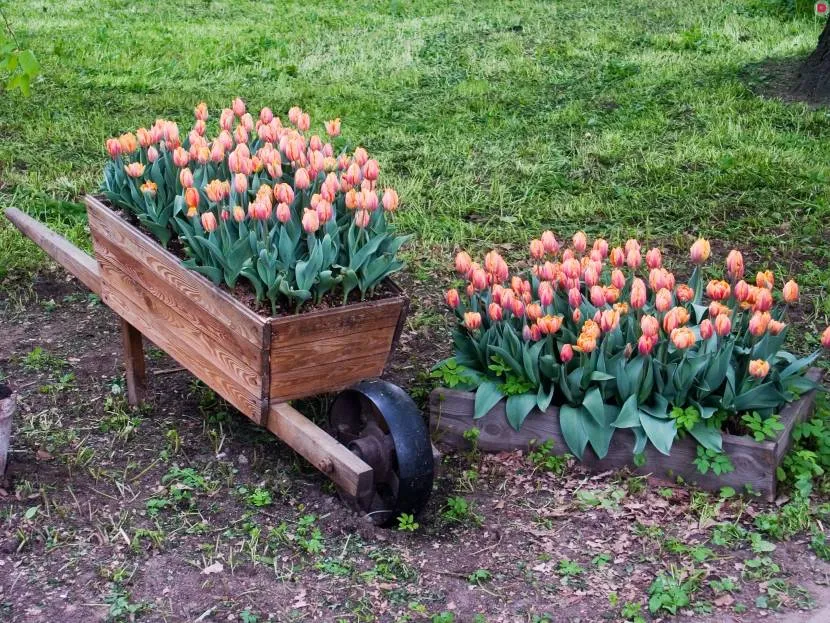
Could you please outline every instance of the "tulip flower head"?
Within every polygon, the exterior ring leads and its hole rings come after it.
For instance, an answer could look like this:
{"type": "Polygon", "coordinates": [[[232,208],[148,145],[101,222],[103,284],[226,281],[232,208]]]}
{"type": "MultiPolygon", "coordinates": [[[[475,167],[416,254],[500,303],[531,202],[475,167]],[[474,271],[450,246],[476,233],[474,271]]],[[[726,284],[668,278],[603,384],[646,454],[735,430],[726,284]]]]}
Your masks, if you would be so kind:
{"type": "Polygon", "coordinates": [[[699,238],[692,246],[690,250],[690,254],[692,262],[699,265],[707,261],[711,254],[711,247],[709,242],[703,238],[699,238]]]}
{"type": "Polygon", "coordinates": [[[136,178],[141,177],[144,171],[145,167],[142,163],[138,162],[134,162],[125,166],[124,168],[127,175],[132,178],[136,178]]]}
{"type": "Polygon", "coordinates": [[[320,228],[320,223],[318,215],[316,211],[312,209],[304,209],[302,220],[302,225],[305,232],[311,234],[316,232],[320,228]]]}
{"type": "Polygon", "coordinates": [[[445,294],[445,300],[448,306],[454,309],[458,307],[460,303],[460,299],[459,294],[457,290],[453,288],[448,290],[445,294]]]}
{"type": "Polygon", "coordinates": [[[477,312],[464,312],[464,324],[467,329],[472,332],[477,331],[481,327],[482,321],[481,314],[477,312]]]}
{"type": "Polygon", "coordinates": [[[823,347],[830,350],[830,326],[826,327],[821,335],[820,343],[823,347]]]}
{"type": "Polygon", "coordinates": [[[742,279],[745,271],[744,262],[742,254],[737,250],[733,249],[728,254],[726,262],[727,272],[730,277],[734,280],[742,279]]]}
{"type": "Polygon", "coordinates": [[[700,335],[703,340],[708,340],[714,333],[714,327],[711,320],[707,318],[702,321],[699,326],[700,335]]]}
{"type": "Polygon", "coordinates": [[[217,227],[217,220],[213,212],[209,211],[205,212],[201,215],[201,223],[204,230],[209,233],[215,231],[217,227]]]}
{"type": "Polygon", "coordinates": [[[761,359],[758,359],[750,361],[748,369],[750,375],[758,379],[763,379],[769,374],[770,368],[770,364],[766,361],[761,359]]]}
{"type": "Polygon", "coordinates": [[[576,252],[580,254],[584,253],[587,248],[587,238],[585,232],[579,231],[573,235],[572,239],[573,247],[576,252]]]}
{"type": "Polygon", "coordinates": [[[786,303],[791,305],[797,303],[799,296],[799,286],[795,281],[791,279],[784,286],[782,290],[783,299],[786,303]]]}
{"type": "Polygon", "coordinates": [[[546,253],[551,254],[556,254],[559,250],[559,244],[552,232],[548,230],[543,232],[541,236],[541,240],[545,249],[546,253]]]}
{"type": "Polygon", "coordinates": [[[682,350],[690,347],[695,344],[696,339],[692,330],[687,327],[678,327],[673,330],[670,335],[671,340],[675,347],[682,350]]]}

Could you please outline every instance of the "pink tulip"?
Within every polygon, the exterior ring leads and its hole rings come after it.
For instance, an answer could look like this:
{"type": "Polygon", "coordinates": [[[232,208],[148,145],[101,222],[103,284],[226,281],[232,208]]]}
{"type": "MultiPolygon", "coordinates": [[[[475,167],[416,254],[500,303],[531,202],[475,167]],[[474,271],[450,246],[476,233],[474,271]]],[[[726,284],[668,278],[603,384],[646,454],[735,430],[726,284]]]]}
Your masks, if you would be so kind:
{"type": "Polygon", "coordinates": [[[546,231],[541,234],[541,239],[546,253],[553,254],[557,253],[559,249],[559,245],[552,231],[546,231]]]}
{"type": "Polygon", "coordinates": [[[604,239],[599,238],[595,240],[593,244],[593,250],[599,253],[601,259],[605,259],[608,255],[609,251],[609,247],[608,242],[604,239]]]}
{"type": "Polygon", "coordinates": [[[464,325],[468,331],[474,331],[478,330],[481,326],[482,322],[481,314],[477,312],[466,312],[464,315],[464,325]]]}
{"type": "Polygon", "coordinates": [[[455,262],[455,268],[458,273],[462,275],[467,276],[471,269],[472,265],[472,261],[468,253],[461,251],[456,255],[455,262]]]}
{"type": "Polygon", "coordinates": [[[560,358],[563,363],[567,363],[572,360],[574,355],[573,351],[573,347],[569,344],[564,344],[560,350],[560,358]]]}
{"type": "Polygon", "coordinates": [[[773,301],[770,290],[761,287],[757,292],[756,296],[755,303],[752,307],[753,311],[767,312],[771,309],[773,301]]]}
{"type": "Polygon", "coordinates": [[[145,167],[142,163],[138,162],[134,162],[125,166],[124,169],[127,175],[132,178],[138,178],[143,174],[145,167]]]}
{"type": "Polygon", "coordinates": [[[398,207],[399,203],[399,199],[398,194],[394,189],[390,188],[385,188],[382,199],[382,204],[384,208],[387,212],[394,212],[398,207]]]}
{"type": "Polygon", "coordinates": [[[568,293],[568,298],[569,304],[571,308],[577,308],[581,305],[582,301],[582,294],[578,288],[571,288],[568,293]]]}
{"type": "Polygon", "coordinates": [[[576,252],[580,254],[584,253],[587,247],[587,238],[584,232],[578,231],[573,235],[572,239],[573,247],[576,252]]]}
{"type": "Polygon", "coordinates": [[[289,205],[281,202],[282,203],[278,203],[276,210],[276,216],[279,222],[283,224],[287,223],[292,217],[291,211],[289,205]]]}
{"type": "Polygon", "coordinates": [[[149,163],[155,163],[159,156],[159,152],[154,146],[150,146],[147,151],[147,158],[149,163]]]}
{"type": "Polygon", "coordinates": [[[701,322],[699,327],[701,338],[705,340],[709,339],[714,333],[714,327],[711,321],[707,318],[701,322]]]}
{"type": "Polygon", "coordinates": [[[719,337],[723,337],[731,333],[732,325],[730,317],[726,314],[719,314],[715,319],[715,331],[719,337]]]}
{"type": "Polygon", "coordinates": [[[641,264],[642,260],[641,254],[639,249],[632,248],[627,252],[626,259],[626,263],[629,268],[634,269],[638,268],[641,264]]]}
{"type": "Polygon", "coordinates": [[[341,132],[341,123],[339,118],[324,122],[326,132],[329,136],[333,138],[339,136],[341,132]]]}
{"type": "Polygon", "coordinates": [[[445,294],[445,300],[448,306],[454,309],[458,307],[460,303],[460,299],[458,291],[455,289],[449,289],[445,294]]]}
{"type": "Polygon", "coordinates": [[[605,293],[602,287],[598,285],[595,285],[590,288],[590,299],[592,304],[596,307],[601,307],[605,305],[605,293]]]}
{"type": "Polygon", "coordinates": [[[740,279],[744,276],[744,263],[742,255],[739,251],[732,249],[727,256],[726,265],[728,274],[733,280],[740,279]]]}
{"type": "Polygon", "coordinates": [[[793,304],[797,302],[799,297],[799,286],[795,281],[791,279],[783,286],[782,293],[784,301],[789,304],[793,304]]]}
{"type": "Polygon", "coordinates": [[[209,211],[205,212],[201,215],[201,223],[204,230],[209,233],[215,231],[217,227],[217,221],[215,216],[213,212],[209,211]]]}
{"type": "Polygon", "coordinates": [[[748,371],[750,375],[756,378],[761,379],[765,378],[769,374],[770,368],[770,364],[766,361],[761,359],[751,360],[748,367],[748,371]]]}
{"type": "Polygon", "coordinates": [[[478,269],[473,269],[472,274],[470,279],[471,283],[476,291],[482,291],[486,289],[488,285],[488,279],[487,274],[482,268],[476,268],[478,269]]]}
{"type": "Polygon", "coordinates": [[[671,333],[670,337],[675,347],[679,349],[685,349],[690,347],[695,343],[696,339],[692,330],[687,327],[680,327],[674,329],[671,333]]]}
{"type": "Polygon", "coordinates": [[[616,268],[621,268],[625,263],[625,254],[622,248],[616,247],[611,250],[609,260],[612,266],[616,268]]]}
{"type": "Polygon", "coordinates": [[[706,239],[700,238],[691,246],[690,253],[691,258],[694,263],[699,265],[705,262],[709,258],[711,251],[710,243],[706,239]]]}
{"type": "Polygon", "coordinates": [[[122,149],[121,144],[117,138],[111,138],[106,140],[106,148],[111,158],[115,159],[119,157],[122,153],[122,149]]]}
{"type": "Polygon", "coordinates": [[[542,281],[538,287],[538,294],[541,304],[546,307],[552,304],[554,296],[554,290],[552,285],[547,281],[542,281]]]}
{"type": "Polygon", "coordinates": [[[540,260],[544,258],[545,254],[545,250],[544,245],[542,241],[538,239],[532,239],[529,245],[530,256],[536,260],[540,260]]]}
{"type": "Polygon", "coordinates": [[[363,168],[363,174],[365,178],[371,181],[377,180],[379,173],[379,166],[377,161],[373,159],[368,160],[363,168]]]}
{"type": "Polygon", "coordinates": [[[821,344],[825,349],[830,349],[830,326],[828,326],[823,332],[821,336],[821,344]]]}
{"type": "Polygon", "coordinates": [[[672,304],[672,296],[670,291],[664,288],[658,291],[655,298],[655,307],[659,312],[663,313],[669,310],[672,304]]]}
{"type": "Polygon", "coordinates": [[[632,281],[630,297],[631,306],[635,309],[640,309],[645,306],[647,299],[647,292],[645,283],[641,278],[636,278],[632,281]]]}
{"type": "Polygon", "coordinates": [[[651,248],[646,254],[646,263],[649,269],[654,269],[662,267],[662,256],[661,251],[657,248],[651,248]]]}
{"type": "Polygon", "coordinates": [[[618,269],[614,269],[611,274],[611,284],[619,290],[622,290],[625,286],[626,280],[623,272],[618,269]]]}
{"type": "Polygon", "coordinates": [[[645,335],[651,337],[657,337],[659,330],[659,322],[656,317],[649,315],[643,315],[640,321],[641,332],[645,335]]]}
{"type": "Polygon", "coordinates": [[[656,343],[656,338],[643,334],[638,340],[638,351],[641,355],[645,356],[649,355],[652,351],[656,343]]]}
{"type": "Polygon", "coordinates": [[[369,225],[371,217],[371,213],[369,211],[360,209],[355,211],[355,218],[354,216],[356,226],[361,229],[365,229],[369,225]]]}
{"type": "Polygon", "coordinates": [[[306,169],[302,168],[298,168],[295,172],[294,177],[294,187],[298,190],[304,190],[310,187],[310,180],[309,175],[306,169]]]}
{"type": "Polygon", "coordinates": [[[232,109],[234,113],[237,117],[241,117],[246,111],[246,107],[244,101],[238,97],[233,100],[232,105],[232,109]]]}
{"type": "Polygon", "coordinates": [[[497,322],[502,320],[503,316],[503,309],[497,302],[491,302],[488,307],[488,316],[493,322],[497,322]]]}

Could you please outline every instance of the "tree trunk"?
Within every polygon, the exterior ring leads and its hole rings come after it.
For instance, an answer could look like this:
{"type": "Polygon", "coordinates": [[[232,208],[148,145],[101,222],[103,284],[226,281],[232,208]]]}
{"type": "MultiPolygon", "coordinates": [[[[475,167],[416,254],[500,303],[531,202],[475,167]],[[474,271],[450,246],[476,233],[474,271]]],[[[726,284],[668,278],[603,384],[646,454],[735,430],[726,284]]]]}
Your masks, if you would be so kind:
{"type": "Polygon", "coordinates": [[[805,61],[799,71],[797,77],[798,81],[795,90],[809,100],[815,100],[824,99],[830,96],[830,20],[828,20],[819,38],[817,47],[805,61]]]}

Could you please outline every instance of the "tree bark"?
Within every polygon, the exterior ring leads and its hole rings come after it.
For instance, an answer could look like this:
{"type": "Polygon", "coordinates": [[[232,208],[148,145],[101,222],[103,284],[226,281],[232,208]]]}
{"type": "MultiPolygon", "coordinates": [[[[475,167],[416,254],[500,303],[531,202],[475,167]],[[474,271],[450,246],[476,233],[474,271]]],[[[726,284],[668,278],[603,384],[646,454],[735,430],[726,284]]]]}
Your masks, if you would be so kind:
{"type": "Polygon", "coordinates": [[[798,81],[795,90],[809,100],[822,99],[830,97],[830,20],[828,20],[819,38],[817,47],[805,61],[799,71],[797,77],[798,81]]]}

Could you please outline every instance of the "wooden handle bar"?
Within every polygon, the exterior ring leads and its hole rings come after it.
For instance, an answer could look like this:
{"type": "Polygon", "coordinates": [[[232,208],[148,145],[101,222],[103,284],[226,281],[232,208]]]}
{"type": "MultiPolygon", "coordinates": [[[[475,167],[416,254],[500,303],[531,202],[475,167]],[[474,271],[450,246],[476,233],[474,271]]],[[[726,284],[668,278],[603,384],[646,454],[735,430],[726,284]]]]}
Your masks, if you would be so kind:
{"type": "Polygon", "coordinates": [[[61,236],[50,229],[42,223],[15,208],[8,208],[5,212],[6,218],[22,233],[42,249],[52,258],[69,272],[75,276],[91,290],[100,296],[101,292],[101,282],[99,266],[95,259],[61,236]]]}

